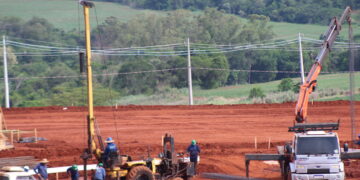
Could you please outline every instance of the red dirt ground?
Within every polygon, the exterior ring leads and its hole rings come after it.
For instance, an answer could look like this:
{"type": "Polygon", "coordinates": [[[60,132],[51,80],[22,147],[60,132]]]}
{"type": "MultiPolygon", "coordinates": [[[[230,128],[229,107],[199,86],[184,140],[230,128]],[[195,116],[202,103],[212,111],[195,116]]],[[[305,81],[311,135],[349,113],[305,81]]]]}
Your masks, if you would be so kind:
{"type": "MultiPolygon", "coordinates": [[[[153,157],[160,153],[161,137],[166,133],[171,133],[175,138],[177,151],[184,151],[192,139],[196,139],[202,150],[199,172],[214,172],[245,176],[245,170],[244,153],[275,153],[275,145],[284,145],[284,142],[291,141],[292,133],[287,132],[288,127],[293,125],[295,103],[279,104],[233,105],[169,106],[120,106],[116,109],[112,107],[96,107],[95,115],[99,125],[103,139],[111,135],[117,142],[122,154],[132,155],[135,159],[147,156],[149,150],[153,157]],[[268,141],[271,141],[271,148],[268,149],[268,141]],[[257,149],[255,149],[255,138],[257,142],[257,149]]],[[[69,107],[65,110],[61,107],[36,107],[32,108],[14,108],[4,111],[5,119],[9,129],[31,130],[37,128],[39,137],[43,137],[49,140],[37,143],[17,144],[15,150],[0,151],[0,157],[7,157],[25,155],[32,155],[38,158],[47,158],[51,161],[49,166],[64,166],[82,162],[79,157],[86,142],[86,114],[87,109],[78,107],[69,107]]],[[[309,122],[335,122],[340,118],[340,128],[338,132],[342,142],[351,141],[351,126],[349,114],[349,103],[345,101],[335,101],[331,102],[318,102],[309,105],[309,122]]],[[[275,180],[280,178],[280,173],[277,165],[269,165],[262,162],[251,161],[250,166],[250,176],[275,180]]],[[[360,179],[360,162],[353,161],[346,168],[347,179],[360,179]]],[[[356,108],[360,107],[359,101],[356,108]]]]}

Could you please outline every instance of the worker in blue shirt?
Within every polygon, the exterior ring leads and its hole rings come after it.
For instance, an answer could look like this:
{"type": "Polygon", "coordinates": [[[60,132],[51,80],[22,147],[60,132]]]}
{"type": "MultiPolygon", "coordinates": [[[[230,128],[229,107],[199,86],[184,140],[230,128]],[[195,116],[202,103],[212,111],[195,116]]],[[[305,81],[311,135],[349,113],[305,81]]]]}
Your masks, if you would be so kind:
{"type": "Polygon", "coordinates": [[[355,143],[360,146],[360,134],[358,134],[358,139],[355,143]]]}
{"type": "Polygon", "coordinates": [[[196,143],[196,140],[192,140],[191,144],[187,149],[187,151],[190,155],[190,162],[193,162],[194,166],[194,171],[196,175],[196,167],[198,163],[198,156],[200,152],[200,148],[199,147],[196,143]]]}
{"type": "Polygon", "coordinates": [[[108,156],[113,152],[117,152],[118,150],[116,144],[114,144],[114,139],[113,141],[112,137],[108,137],[105,141],[106,144],[107,142],[107,145],[104,152],[105,155],[108,156]]]}
{"type": "Polygon", "coordinates": [[[49,162],[46,158],[44,160],[43,158],[35,168],[34,167],[34,172],[38,175],[40,180],[46,180],[48,179],[47,166],[46,164],[49,162]]]}
{"type": "Polygon", "coordinates": [[[118,154],[118,150],[116,145],[113,140],[112,137],[108,137],[105,141],[106,144],[107,142],[107,145],[103,154],[103,158],[104,158],[103,162],[104,162],[106,166],[104,167],[110,167],[114,165],[114,163],[118,163],[116,162],[118,154]]]}
{"type": "Polygon", "coordinates": [[[103,163],[99,163],[96,168],[95,174],[94,176],[94,180],[105,180],[106,173],[104,168],[103,167],[103,163]]]}
{"type": "Polygon", "coordinates": [[[67,175],[71,177],[71,180],[78,180],[80,175],[79,176],[78,168],[76,164],[74,164],[74,165],[68,168],[67,171],[67,175]]]}

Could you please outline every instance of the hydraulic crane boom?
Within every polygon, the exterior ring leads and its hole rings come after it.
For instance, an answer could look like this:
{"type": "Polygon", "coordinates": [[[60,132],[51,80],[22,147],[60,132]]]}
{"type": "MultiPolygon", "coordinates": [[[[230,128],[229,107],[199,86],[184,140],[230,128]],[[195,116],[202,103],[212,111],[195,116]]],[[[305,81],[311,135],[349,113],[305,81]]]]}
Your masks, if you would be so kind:
{"type": "Polygon", "coordinates": [[[322,46],[309,73],[306,78],[306,80],[300,87],[299,94],[295,110],[296,119],[295,119],[297,123],[302,123],[307,120],[307,110],[309,97],[315,88],[317,83],[317,78],[322,68],[323,59],[324,60],[328,54],[335,40],[341,29],[341,25],[345,19],[350,23],[351,19],[350,20],[351,8],[347,7],[344,11],[342,15],[339,20],[335,16],[330,23],[328,31],[325,34],[325,38],[323,42],[322,46]]]}

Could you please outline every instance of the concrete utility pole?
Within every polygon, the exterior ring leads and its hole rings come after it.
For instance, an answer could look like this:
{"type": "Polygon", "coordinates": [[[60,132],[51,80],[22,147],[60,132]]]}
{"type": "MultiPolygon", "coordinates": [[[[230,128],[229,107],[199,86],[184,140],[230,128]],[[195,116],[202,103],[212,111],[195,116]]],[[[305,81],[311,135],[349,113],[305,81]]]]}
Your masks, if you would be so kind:
{"type": "Polygon", "coordinates": [[[355,81],[354,74],[355,68],[354,70],[355,63],[354,61],[356,56],[355,55],[355,50],[353,38],[353,32],[351,24],[351,17],[348,21],[349,27],[348,33],[349,39],[349,46],[348,44],[349,50],[349,89],[350,95],[349,93],[350,99],[350,113],[352,132],[352,142],[355,142],[357,138],[356,137],[356,115],[355,100],[354,96],[355,88],[355,81]]]}
{"type": "Polygon", "coordinates": [[[302,84],[306,83],[305,82],[304,71],[303,59],[302,48],[301,40],[302,42],[301,38],[301,34],[299,32],[298,36],[299,50],[300,60],[299,58],[300,62],[300,66],[301,76],[302,84]]]}
{"type": "Polygon", "coordinates": [[[188,80],[189,96],[189,105],[193,105],[193,99],[192,84],[192,79],[191,64],[191,60],[190,45],[190,41],[188,37],[187,41],[188,55],[188,80]]]}
{"type": "Polygon", "coordinates": [[[4,76],[5,92],[5,106],[6,108],[10,108],[9,91],[8,79],[7,62],[7,56],[6,43],[6,39],[4,35],[3,38],[3,60],[4,72],[4,76]]]}

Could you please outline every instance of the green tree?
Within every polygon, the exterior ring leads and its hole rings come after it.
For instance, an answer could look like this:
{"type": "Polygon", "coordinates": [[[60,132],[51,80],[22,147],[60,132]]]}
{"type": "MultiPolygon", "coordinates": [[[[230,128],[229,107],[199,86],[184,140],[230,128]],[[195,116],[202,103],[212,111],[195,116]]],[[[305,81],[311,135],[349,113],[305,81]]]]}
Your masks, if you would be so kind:
{"type": "Polygon", "coordinates": [[[114,81],[114,87],[115,87],[120,90],[121,88],[127,94],[139,94],[143,93],[148,94],[154,92],[154,88],[155,88],[157,83],[155,77],[156,77],[154,72],[149,72],[155,70],[154,66],[144,59],[139,60],[127,62],[123,64],[118,72],[119,73],[114,81]]]}
{"type": "MultiPolygon", "coordinates": [[[[70,106],[86,106],[87,104],[87,92],[86,87],[78,87],[74,84],[70,82],[71,83],[64,83],[55,87],[53,90],[55,92],[49,98],[45,99],[47,104],[47,105],[70,106]]],[[[112,89],[104,87],[100,84],[96,83],[95,82],[93,86],[94,100],[94,105],[100,106],[100,105],[104,106],[105,105],[113,105],[115,101],[115,99],[119,98],[120,94],[116,91],[112,89]]]]}

